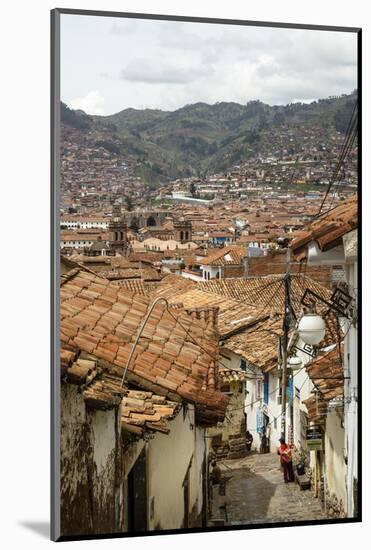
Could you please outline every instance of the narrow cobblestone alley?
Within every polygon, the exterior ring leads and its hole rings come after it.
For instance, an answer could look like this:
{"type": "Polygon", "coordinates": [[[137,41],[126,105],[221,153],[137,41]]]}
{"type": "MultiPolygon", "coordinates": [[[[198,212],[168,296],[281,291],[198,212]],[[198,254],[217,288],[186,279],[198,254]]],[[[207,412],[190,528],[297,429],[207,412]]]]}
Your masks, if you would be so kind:
{"type": "Polygon", "coordinates": [[[210,526],[224,521],[224,525],[231,525],[318,520],[326,517],[322,510],[319,500],[315,498],[310,490],[300,490],[298,484],[294,483],[284,484],[278,458],[275,454],[253,454],[242,459],[230,460],[224,460],[219,463],[225,481],[225,494],[214,500],[212,516],[210,520],[210,526]]]}

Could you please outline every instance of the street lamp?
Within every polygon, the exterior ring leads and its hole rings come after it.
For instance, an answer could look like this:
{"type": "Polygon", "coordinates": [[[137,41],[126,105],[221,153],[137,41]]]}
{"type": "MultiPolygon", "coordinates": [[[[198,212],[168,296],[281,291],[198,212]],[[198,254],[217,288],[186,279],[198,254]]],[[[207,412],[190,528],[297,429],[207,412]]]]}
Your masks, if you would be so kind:
{"type": "Polygon", "coordinates": [[[323,339],[325,335],[326,327],[325,322],[321,316],[315,313],[306,313],[300,320],[298,326],[298,332],[300,337],[304,343],[311,345],[316,345],[320,343],[323,339]]]}
{"type": "Polygon", "coordinates": [[[302,359],[300,357],[296,356],[293,356],[288,359],[288,364],[290,368],[294,371],[299,369],[302,363],[302,359]]]}

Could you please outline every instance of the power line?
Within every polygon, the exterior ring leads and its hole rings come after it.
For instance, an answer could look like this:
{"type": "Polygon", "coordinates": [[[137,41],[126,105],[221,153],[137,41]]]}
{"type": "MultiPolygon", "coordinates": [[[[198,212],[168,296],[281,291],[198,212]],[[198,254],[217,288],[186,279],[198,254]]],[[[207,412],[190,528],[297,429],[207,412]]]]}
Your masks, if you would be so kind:
{"type": "Polygon", "coordinates": [[[336,181],[341,168],[346,158],[350,151],[354,141],[353,135],[356,135],[357,131],[358,111],[358,103],[356,100],[347,128],[343,145],[338,162],[337,163],[324,197],[322,201],[318,212],[315,217],[318,217],[321,213],[323,207],[330,191],[333,185],[336,181]]]}
{"type": "MultiPolygon", "coordinates": [[[[339,189],[345,184],[341,182],[339,182],[336,184],[336,189],[334,188],[332,195],[332,201],[331,199],[330,209],[332,209],[333,201],[334,203],[335,195],[336,191],[339,192],[339,189]]],[[[348,148],[347,155],[348,156],[353,147],[354,142],[357,136],[357,129],[355,129],[351,139],[351,141],[348,148]]]]}
{"type": "MultiPolygon", "coordinates": [[[[258,402],[259,402],[263,399],[261,397],[247,404],[243,404],[245,406],[232,409],[228,409],[227,413],[241,410],[245,410],[245,408],[250,407],[258,402]]],[[[305,365],[304,365],[293,374],[293,378],[307,366],[305,365]]],[[[279,386],[267,394],[270,396],[280,390],[279,386]]]]}

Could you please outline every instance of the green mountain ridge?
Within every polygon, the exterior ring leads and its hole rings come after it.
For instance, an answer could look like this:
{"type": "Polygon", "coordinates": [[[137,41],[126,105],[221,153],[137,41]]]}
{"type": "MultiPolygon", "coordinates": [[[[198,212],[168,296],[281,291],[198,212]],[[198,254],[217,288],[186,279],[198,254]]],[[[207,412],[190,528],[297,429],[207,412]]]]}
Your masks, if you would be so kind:
{"type": "Polygon", "coordinates": [[[244,105],[231,102],[222,102],[211,105],[200,102],[182,107],[174,111],[164,111],[156,109],[138,109],[128,108],[116,114],[107,116],[98,116],[88,115],[82,111],[73,111],[62,103],[61,112],[62,122],[84,132],[88,130],[103,130],[110,133],[122,152],[136,157],[140,162],[139,174],[148,181],[161,182],[179,177],[200,176],[226,170],[234,164],[244,161],[259,153],[263,153],[269,149],[268,138],[288,127],[297,128],[301,126],[318,126],[333,131],[345,132],[357,97],[357,91],[350,94],[318,100],[308,104],[298,103],[276,106],[271,106],[258,101],[250,101],[244,105]]]}

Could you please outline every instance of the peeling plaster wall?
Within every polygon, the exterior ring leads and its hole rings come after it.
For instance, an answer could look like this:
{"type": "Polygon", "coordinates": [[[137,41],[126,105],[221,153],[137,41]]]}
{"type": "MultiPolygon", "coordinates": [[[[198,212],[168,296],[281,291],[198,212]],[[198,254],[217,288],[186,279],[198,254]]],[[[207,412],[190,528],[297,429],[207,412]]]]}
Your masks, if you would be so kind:
{"type": "Polygon", "coordinates": [[[84,400],[77,386],[62,383],[61,395],[61,535],[75,535],[95,533],[107,533],[119,530],[121,514],[119,508],[122,501],[118,480],[120,476],[119,450],[120,446],[120,435],[118,430],[120,410],[100,411],[90,411],[86,409],[84,400]]]}
{"type": "Polygon", "coordinates": [[[119,437],[117,430],[118,423],[117,414],[117,409],[106,411],[92,411],[88,413],[88,421],[91,428],[92,451],[93,451],[92,459],[93,463],[92,468],[92,490],[93,514],[95,526],[103,532],[113,532],[117,531],[116,520],[115,501],[118,469],[118,465],[116,459],[116,443],[119,437]]]}

